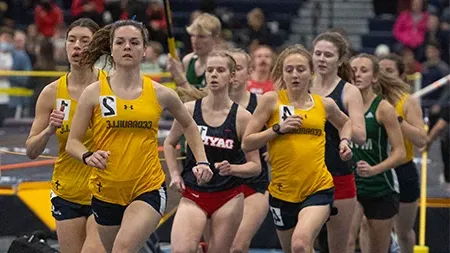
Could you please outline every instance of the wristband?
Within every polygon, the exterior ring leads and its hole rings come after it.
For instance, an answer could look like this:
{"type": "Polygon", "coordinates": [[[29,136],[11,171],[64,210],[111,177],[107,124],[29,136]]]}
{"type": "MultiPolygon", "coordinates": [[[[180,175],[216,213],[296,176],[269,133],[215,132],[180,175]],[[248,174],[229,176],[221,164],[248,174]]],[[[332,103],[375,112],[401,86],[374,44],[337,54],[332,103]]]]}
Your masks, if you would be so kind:
{"type": "Polygon", "coordinates": [[[83,163],[87,165],[86,159],[94,154],[92,153],[94,152],[87,151],[89,152],[85,152],[82,156],[82,159],[83,163]]]}
{"type": "Polygon", "coordinates": [[[202,161],[204,162],[197,162],[196,165],[198,166],[199,165],[203,165],[210,166],[210,163],[206,161],[202,161]]]}

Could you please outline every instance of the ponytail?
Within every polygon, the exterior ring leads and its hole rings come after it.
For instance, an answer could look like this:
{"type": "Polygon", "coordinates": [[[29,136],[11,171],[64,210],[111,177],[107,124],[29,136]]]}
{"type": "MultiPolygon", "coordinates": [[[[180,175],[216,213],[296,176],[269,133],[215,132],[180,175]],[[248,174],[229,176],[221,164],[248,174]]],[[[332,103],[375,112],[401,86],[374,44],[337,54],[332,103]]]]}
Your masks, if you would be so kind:
{"type": "Polygon", "coordinates": [[[346,60],[341,63],[341,64],[338,68],[338,76],[345,81],[349,83],[352,83],[354,79],[354,73],[349,62],[346,60]]]}
{"type": "Polygon", "coordinates": [[[87,66],[92,68],[95,64],[98,59],[103,55],[111,55],[110,36],[112,28],[112,23],[95,32],[90,43],[83,49],[80,62],[80,66],[87,66]]]}
{"type": "Polygon", "coordinates": [[[411,91],[410,86],[399,78],[391,76],[387,74],[381,69],[377,76],[378,80],[374,87],[374,90],[376,94],[381,96],[382,98],[387,100],[391,105],[395,106],[398,102],[403,96],[405,94],[409,94],[411,91]]]}

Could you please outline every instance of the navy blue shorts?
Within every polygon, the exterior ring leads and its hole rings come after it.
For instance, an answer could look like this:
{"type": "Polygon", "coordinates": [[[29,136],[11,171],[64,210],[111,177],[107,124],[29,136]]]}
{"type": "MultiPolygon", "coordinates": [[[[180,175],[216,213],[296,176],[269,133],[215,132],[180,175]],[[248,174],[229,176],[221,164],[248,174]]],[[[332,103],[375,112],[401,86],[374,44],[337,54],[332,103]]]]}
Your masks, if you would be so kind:
{"type": "Polygon", "coordinates": [[[52,193],[51,195],[52,211],[52,215],[57,221],[61,221],[66,220],[82,217],[89,217],[92,213],[92,209],[90,205],[83,205],[72,202],[64,199],[52,193]]]}
{"type": "Polygon", "coordinates": [[[385,220],[389,219],[393,217],[398,213],[399,205],[399,194],[395,193],[390,193],[386,195],[379,197],[361,196],[357,196],[357,200],[363,208],[364,214],[367,219],[381,220],[385,220]]]}
{"type": "MultiPolygon", "coordinates": [[[[106,226],[118,226],[121,224],[124,213],[127,206],[123,206],[118,204],[109,203],[98,199],[94,197],[92,199],[92,207],[95,219],[98,224],[106,226]]],[[[143,201],[150,205],[154,209],[162,215],[164,214],[167,202],[167,196],[166,187],[164,183],[159,189],[149,192],[143,193],[133,200],[134,201],[138,200],[143,201]]]]}
{"type": "Polygon", "coordinates": [[[411,203],[416,201],[420,196],[419,174],[414,162],[410,161],[395,168],[396,173],[398,178],[400,190],[400,203],[411,203]]]}
{"type": "Polygon", "coordinates": [[[291,229],[295,227],[298,221],[298,215],[301,210],[306,207],[311,206],[316,206],[329,205],[331,212],[334,199],[334,188],[330,188],[332,189],[323,190],[315,193],[311,195],[306,199],[302,202],[298,203],[287,202],[276,198],[269,194],[269,200],[270,210],[272,214],[276,228],[279,230],[287,230],[291,229]]]}

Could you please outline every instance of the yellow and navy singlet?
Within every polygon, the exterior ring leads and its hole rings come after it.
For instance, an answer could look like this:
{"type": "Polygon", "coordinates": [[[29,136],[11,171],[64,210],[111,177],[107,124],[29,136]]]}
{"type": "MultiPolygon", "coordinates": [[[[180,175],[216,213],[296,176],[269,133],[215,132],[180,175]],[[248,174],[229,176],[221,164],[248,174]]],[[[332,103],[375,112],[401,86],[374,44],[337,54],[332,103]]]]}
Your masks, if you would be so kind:
{"type": "MultiPolygon", "coordinates": [[[[406,152],[406,162],[404,163],[412,161],[414,158],[414,146],[412,142],[405,137],[404,138],[404,145],[406,152]]],[[[409,96],[409,94],[404,94],[400,100],[397,103],[395,107],[397,114],[403,118],[404,119],[406,119],[406,116],[404,112],[404,105],[409,96]]]]}
{"type": "Polygon", "coordinates": [[[309,196],[319,191],[329,189],[333,187],[333,179],[325,164],[325,134],[326,110],[320,96],[314,94],[310,95],[315,104],[309,109],[302,109],[294,108],[290,103],[286,90],[278,91],[278,103],[267,124],[267,127],[271,127],[275,124],[284,120],[289,116],[294,114],[303,116],[302,127],[294,132],[279,136],[268,143],[269,156],[272,167],[272,180],[269,186],[269,191],[272,196],[287,202],[298,203],[303,201],[309,196]]]}
{"type": "Polygon", "coordinates": [[[158,123],[163,110],[158,101],[152,80],[148,77],[142,76],[143,81],[142,92],[139,98],[132,100],[127,100],[120,98],[113,93],[107,79],[100,80],[100,90],[99,103],[95,108],[92,120],[93,137],[96,150],[111,151],[105,170],[94,169],[90,180],[89,187],[94,197],[105,202],[122,205],[128,205],[137,197],[144,193],[159,189],[165,180],[165,175],[162,169],[158,155],[158,123]]]}
{"type": "MultiPolygon", "coordinates": [[[[63,75],[59,80],[57,86],[56,100],[54,109],[59,111],[63,105],[65,117],[61,128],[57,129],[56,133],[59,143],[59,150],[58,157],[55,163],[52,177],[51,186],[53,193],[62,198],[71,202],[83,205],[90,205],[91,201],[91,194],[88,187],[88,183],[92,168],[75,159],[64,150],[66,145],[73,118],[77,105],[77,101],[71,98],[68,90],[67,79],[67,75],[63,75]]],[[[92,133],[91,128],[88,128],[83,139],[83,144],[92,151],[93,147],[92,133]]],[[[99,75],[98,79],[101,80],[106,78],[106,73],[99,70],[99,75]]]]}

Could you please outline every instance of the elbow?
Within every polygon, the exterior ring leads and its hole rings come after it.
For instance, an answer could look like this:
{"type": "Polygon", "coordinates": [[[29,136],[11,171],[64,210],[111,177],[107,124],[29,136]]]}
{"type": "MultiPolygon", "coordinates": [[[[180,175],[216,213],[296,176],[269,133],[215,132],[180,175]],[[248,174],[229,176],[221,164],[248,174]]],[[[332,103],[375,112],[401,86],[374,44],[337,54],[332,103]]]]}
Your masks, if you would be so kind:
{"type": "Polygon", "coordinates": [[[400,162],[401,160],[401,164],[402,164],[406,162],[406,151],[404,147],[402,147],[402,148],[398,150],[398,155],[397,153],[398,159],[400,162]]]}
{"type": "Polygon", "coordinates": [[[366,133],[364,132],[359,133],[361,134],[354,135],[354,138],[352,138],[355,143],[359,145],[364,145],[366,141],[366,133]]]}
{"type": "Polygon", "coordinates": [[[415,145],[420,149],[425,148],[427,145],[428,139],[426,135],[425,135],[421,137],[415,145]]]}
{"type": "Polygon", "coordinates": [[[242,142],[241,147],[241,148],[245,154],[246,153],[249,152],[248,144],[246,142],[242,142]]]}
{"type": "Polygon", "coordinates": [[[259,161],[255,163],[254,170],[252,172],[252,177],[255,177],[261,174],[262,170],[262,167],[260,162],[259,161]]]}
{"type": "Polygon", "coordinates": [[[352,141],[359,145],[364,145],[366,141],[366,133],[365,129],[359,128],[352,130],[353,134],[353,136],[352,141]]]}
{"type": "Polygon", "coordinates": [[[38,158],[40,156],[34,152],[32,152],[32,151],[28,149],[28,146],[26,149],[26,155],[29,159],[34,160],[38,158]]]}
{"type": "Polygon", "coordinates": [[[29,147],[30,145],[28,141],[27,140],[25,147],[26,145],[26,155],[29,159],[34,160],[40,156],[35,152],[34,153],[30,147],[29,147]]]}
{"type": "Polygon", "coordinates": [[[73,146],[73,141],[69,138],[67,141],[65,148],[65,151],[71,155],[73,156],[72,152],[70,151],[72,151],[71,147],[73,146]]]}
{"type": "Polygon", "coordinates": [[[242,177],[246,178],[250,178],[255,177],[261,174],[262,168],[260,162],[252,162],[254,161],[247,163],[248,168],[249,168],[246,173],[242,173],[242,177]]]}
{"type": "Polygon", "coordinates": [[[248,140],[249,139],[244,139],[242,143],[241,144],[241,148],[245,154],[246,153],[253,151],[255,149],[252,149],[250,144],[248,140]]]}
{"type": "Polygon", "coordinates": [[[170,148],[176,148],[176,144],[173,144],[170,140],[170,138],[166,138],[163,143],[163,145],[164,151],[168,150],[170,148]]]}

